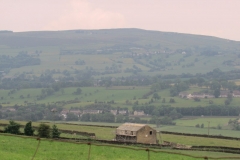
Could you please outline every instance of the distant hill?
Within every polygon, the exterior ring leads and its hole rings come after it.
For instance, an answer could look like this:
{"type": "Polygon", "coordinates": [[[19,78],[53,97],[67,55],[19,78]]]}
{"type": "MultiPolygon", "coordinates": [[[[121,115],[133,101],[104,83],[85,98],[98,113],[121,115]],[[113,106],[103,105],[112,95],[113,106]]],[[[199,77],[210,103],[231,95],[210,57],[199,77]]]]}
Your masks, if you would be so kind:
{"type": "Polygon", "coordinates": [[[58,31],[42,31],[26,32],[22,32],[0,31],[0,45],[16,48],[14,47],[28,47],[51,46],[56,46],[61,48],[65,46],[76,46],[80,49],[100,49],[113,48],[117,49],[122,48],[127,49],[135,47],[135,48],[154,49],[160,49],[165,50],[174,51],[178,49],[190,49],[194,52],[197,52],[206,49],[206,48],[220,52],[221,51],[235,52],[240,51],[240,42],[231,40],[208,36],[197,35],[168,32],[152,31],[137,29],[103,29],[99,30],[80,30],[58,31]]]}
{"type": "MultiPolygon", "coordinates": [[[[4,77],[13,77],[21,73],[27,73],[36,76],[38,76],[45,72],[49,73],[50,70],[54,71],[54,78],[60,78],[63,76],[67,78],[74,76],[85,71],[96,78],[109,76],[118,77],[136,75],[152,76],[155,75],[171,75],[205,73],[209,72],[217,68],[223,71],[235,70],[240,68],[240,42],[231,40],[208,36],[168,32],[153,31],[138,29],[132,29],[112,29],[90,30],[45,31],[18,32],[6,31],[0,31],[0,59],[0,67],[4,72],[4,77]],[[33,66],[32,60],[36,61],[33,66]],[[13,62],[18,63],[17,65],[13,65],[13,62]],[[22,57],[21,61],[18,57],[22,57]],[[18,61],[13,60],[18,58],[18,61]]],[[[75,77],[76,80],[81,77],[75,77]]]]}

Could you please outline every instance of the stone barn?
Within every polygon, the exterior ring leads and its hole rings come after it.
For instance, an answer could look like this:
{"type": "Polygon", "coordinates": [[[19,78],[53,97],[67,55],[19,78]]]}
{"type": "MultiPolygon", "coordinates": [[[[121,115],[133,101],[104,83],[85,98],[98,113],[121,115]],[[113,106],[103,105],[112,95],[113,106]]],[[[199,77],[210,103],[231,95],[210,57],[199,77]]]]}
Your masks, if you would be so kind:
{"type": "Polygon", "coordinates": [[[157,134],[156,130],[145,124],[126,123],[124,123],[116,129],[116,141],[129,142],[141,143],[152,144],[156,144],[157,142],[157,134]]]}

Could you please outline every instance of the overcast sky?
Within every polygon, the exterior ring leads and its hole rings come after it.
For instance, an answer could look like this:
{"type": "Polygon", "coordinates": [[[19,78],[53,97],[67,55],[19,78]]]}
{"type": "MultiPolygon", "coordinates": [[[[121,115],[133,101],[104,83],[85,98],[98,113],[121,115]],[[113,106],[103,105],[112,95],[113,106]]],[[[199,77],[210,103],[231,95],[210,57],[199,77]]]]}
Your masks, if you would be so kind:
{"type": "Polygon", "coordinates": [[[209,35],[240,41],[240,0],[0,0],[0,30],[12,30],[16,32],[23,31],[50,30],[92,29],[113,28],[138,28],[150,30],[154,30],[176,32],[209,35]]]}

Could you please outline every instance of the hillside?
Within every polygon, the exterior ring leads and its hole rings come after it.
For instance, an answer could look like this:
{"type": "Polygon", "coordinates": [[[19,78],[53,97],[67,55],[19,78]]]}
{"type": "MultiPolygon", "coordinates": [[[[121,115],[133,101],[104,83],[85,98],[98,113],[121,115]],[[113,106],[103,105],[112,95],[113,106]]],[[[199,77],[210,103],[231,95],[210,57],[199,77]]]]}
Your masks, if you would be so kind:
{"type": "Polygon", "coordinates": [[[1,73],[4,72],[6,77],[15,77],[24,72],[29,74],[38,76],[47,71],[54,71],[54,77],[57,78],[68,75],[67,71],[71,74],[76,74],[79,70],[88,72],[91,70],[91,76],[98,78],[103,76],[120,77],[124,77],[134,75],[144,75],[151,76],[159,74],[163,75],[170,74],[188,74],[205,73],[211,71],[216,68],[226,71],[238,69],[240,65],[239,60],[240,46],[240,42],[230,40],[207,36],[185,34],[135,29],[106,29],[104,30],[83,30],[61,31],[9,32],[0,32],[0,67],[1,73]],[[18,64],[13,66],[14,62],[18,64]],[[21,62],[18,57],[21,57],[21,62]]]}

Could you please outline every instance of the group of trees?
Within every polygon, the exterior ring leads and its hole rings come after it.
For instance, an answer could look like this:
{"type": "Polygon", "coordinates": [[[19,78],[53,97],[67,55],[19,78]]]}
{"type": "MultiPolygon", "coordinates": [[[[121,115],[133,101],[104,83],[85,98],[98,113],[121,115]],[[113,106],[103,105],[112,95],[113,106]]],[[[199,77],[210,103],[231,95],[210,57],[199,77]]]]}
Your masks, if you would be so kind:
{"type": "MultiPolygon", "coordinates": [[[[61,133],[58,129],[56,125],[54,124],[51,129],[50,126],[46,124],[42,123],[37,127],[37,132],[38,132],[37,136],[39,137],[48,138],[59,138],[61,133]]],[[[20,129],[21,125],[19,123],[15,123],[17,122],[11,120],[8,125],[4,128],[4,132],[6,133],[15,134],[21,134],[20,129]]],[[[33,129],[31,120],[28,122],[27,122],[24,128],[24,132],[23,134],[27,136],[34,136],[35,129],[33,129]]]]}
{"type": "MultiPolygon", "coordinates": [[[[19,105],[15,105],[11,108],[15,109],[15,111],[11,111],[6,108],[2,109],[2,111],[0,111],[0,118],[5,119],[11,120],[11,119],[23,121],[25,120],[37,121],[45,119],[46,120],[61,120],[61,117],[58,116],[52,112],[51,111],[52,108],[56,108],[56,109],[59,113],[62,109],[62,104],[61,104],[55,103],[57,104],[26,104],[26,106],[19,105]]],[[[63,104],[65,104],[64,102],[63,104]]]]}
{"type": "Polygon", "coordinates": [[[25,66],[40,65],[41,61],[39,58],[35,58],[31,56],[24,52],[20,52],[18,55],[13,57],[8,55],[0,55],[0,68],[2,69],[17,68],[25,66]]]}
{"type": "Polygon", "coordinates": [[[217,105],[211,104],[213,105],[206,106],[188,107],[172,107],[169,105],[163,105],[159,106],[151,105],[137,105],[133,106],[133,110],[142,110],[146,114],[154,116],[163,116],[168,115],[174,110],[178,111],[176,112],[184,116],[200,116],[204,115],[209,116],[239,116],[240,112],[240,108],[237,106],[233,106],[227,105],[229,106],[221,105],[217,105]]]}

